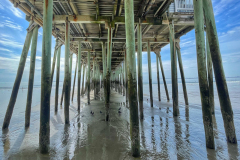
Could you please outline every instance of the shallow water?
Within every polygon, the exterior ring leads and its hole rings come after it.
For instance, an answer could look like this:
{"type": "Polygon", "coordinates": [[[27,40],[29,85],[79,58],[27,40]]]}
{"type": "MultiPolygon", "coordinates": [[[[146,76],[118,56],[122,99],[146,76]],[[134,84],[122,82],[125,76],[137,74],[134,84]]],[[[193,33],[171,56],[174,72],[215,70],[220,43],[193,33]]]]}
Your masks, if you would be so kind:
{"type": "MultiPolygon", "coordinates": [[[[9,130],[4,132],[0,131],[0,159],[98,159],[134,159],[131,155],[131,149],[129,127],[129,108],[123,103],[126,98],[112,90],[111,96],[110,115],[110,122],[104,122],[104,102],[101,100],[93,100],[93,93],[91,93],[91,105],[86,105],[86,97],[82,98],[81,113],[77,114],[76,95],[70,107],[70,125],[64,125],[64,112],[63,107],[59,107],[58,113],[54,113],[54,92],[52,92],[50,127],[51,128],[50,153],[46,155],[39,154],[38,148],[39,112],[40,88],[34,88],[33,101],[30,126],[28,130],[24,130],[24,119],[26,99],[26,89],[20,90],[18,98],[10,125],[9,130]],[[118,114],[118,109],[121,107],[122,114],[118,114]],[[91,109],[94,113],[93,117],[90,113],[91,109]]],[[[221,114],[217,97],[217,93],[215,90],[215,96],[216,114],[214,120],[215,150],[206,149],[199,93],[198,83],[187,83],[187,88],[190,106],[185,106],[180,83],[179,84],[180,117],[172,117],[172,103],[166,101],[164,88],[161,84],[161,92],[162,102],[157,102],[157,85],[153,83],[154,106],[152,109],[148,102],[148,84],[144,84],[144,121],[139,121],[140,131],[141,159],[240,159],[240,123],[240,109],[238,105],[239,102],[240,82],[230,82],[228,86],[234,113],[234,119],[238,143],[237,145],[227,143],[221,114]]],[[[11,89],[0,89],[0,95],[2,102],[1,108],[0,127],[1,127],[8,102],[11,93],[11,89]]],[[[171,85],[168,83],[169,96],[171,97],[171,85]]]]}

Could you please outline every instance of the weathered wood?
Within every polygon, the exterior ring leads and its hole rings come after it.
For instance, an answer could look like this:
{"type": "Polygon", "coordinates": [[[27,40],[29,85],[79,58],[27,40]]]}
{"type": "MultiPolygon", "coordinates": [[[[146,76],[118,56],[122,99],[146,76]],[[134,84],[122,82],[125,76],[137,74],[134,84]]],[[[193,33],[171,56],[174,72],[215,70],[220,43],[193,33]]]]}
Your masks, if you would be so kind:
{"type": "Polygon", "coordinates": [[[198,72],[199,84],[201,96],[203,122],[205,131],[206,147],[212,149],[214,149],[215,146],[214,141],[213,128],[212,119],[211,108],[209,104],[209,90],[207,77],[206,62],[205,48],[204,31],[204,24],[203,19],[204,21],[203,12],[203,8],[202,10],[203,5],[202,0],[193,0],[194,10],[195,33],[196,43],[197,56],[198,72]]]}
{"type": "Polygon", "coordinates": [[[64,95],[65,87],[65,80],[64,80],[62,89],[62,93],[61,98],[60,105],[62,105],[64,95]]]}
{"type": "Polygon", "coordinates": [[[31,49],[30,65],[29,78],[28,87],[27,100],[25,114],[25,127],[29,127],[30,123],[31,110],[32,98],[33,87],[34,79],[35,64],[36,56],[37,45],[38,31],[38,26],[36,26],[33,30],[32,40],[31,49]]]}
{"type": "Polygon", "coordinates": [[[87,61],[88,59],[88,64],[87,77],[87,90],[88,88],[87,92],[88,90],[87,94],[88,104],[90,104],[90,67],[91,69],[90,62],[90,50],[88,53],[88,57],[87,61]]]}
{"type": "Polygon", "coordinates": [[[152,108],[153,106],[153,97],[152,93],[153,95],[152,90],[152,78],[151,63],[151,55],[150,48],[150,44],[149,41],[147,46],[148,56],[148,67],[149,81],[149,85],[150,99],[150,104],[152,108]]]}
{"type": "Polygon", "coordinates": [[[51,76],[51,88],[52,90],[52,85],[54,73],[56,60],[58,48],[57,49],[58,45],[58,37],[56,40],[55,46],[53,59],[52,63],[51,76]]]}
{"type": "Polygon", "coordinates": [[[172,91],[173,107],[173,116],[178,116],[179,114],[178,97],[178,87],[177,70],[177,59],[175,47],[175,43],[174,32],[173,24],[170,24],[170,29],[169,36],[170,44],[171,60],[171,69],[172,85],[172,91]]]}
{"type": "Polygon", "coordinates": [[[84,63],[83,66],[83,74],[82,83],[82,87],[81,94],[83,98],[84,95],[84,84],[85,76],[86,68],[84,63]]]}
{"type": "Polygon", "coordinates": [[[73,100],[74,95],[75,83],[76,77],[78,64],[78,58],[76,58],[75,72],[74,77],[73,87],[72,96],[72,102],[73,100]]]}
{"type": "Polygon", "coordinates": [[[180,46],[178,42],[177,43],[178,48],[177,46],[176,48],[178,57],[179,67],[180,72],[181,76],[182,84],[183,92],[184,94],[185,104],[188,105],[188,98],[186,86],[184,72],[182,61],[180,47],[178,46],[180,46]]]}
{"type": "Polygon", "coordinates": [[[64,80],[64,110],[65,120],[65,124],[69,124],[69,113],[70,97],[70,90],[71,86],[70,81],[70,69],[69,65],[70,53],[70,24],[68,20],[69,19],[66,19],[65,26],[66,30],[65,28],[65,60],[64,77],[65,75],[64,80]]]}
{"type": "Polygon", "coordinates": [[[125,23],[126,37],[126,49],[127,53],[128,73],[128,94],[129,98],[130,116],[130,124],[131,144],[132,154],[135,158],[140,156],[140,149],[139,128],[139,124],[138,109],[137,90],[136,73],[136,69],[135,48],[135,44],[134,40],[135,36],[134,27],[134,10],[133,3],[135,3],[131,0],[126,0],[124,1],[125,13],[125,19],[126,25],[125,23]]]}
{"type": "MultiPolygon", "coordinates": [[[[27,33],[23,48],[19,64],[16,77],[15,80],[11,95],[7,109],[4,120],[3,124],[2,129],[4,129],[8,128],[10,122],[14,107],[17,97],[18,92],[22,77],[26,61],[30,45],[33,32],[31,31],[27,33]]],[[[32,22],[32,20],[29,25],[30,26],[32,22]]]]}
{"type": "Polygon", "coordinates": [[[160,51],[158,55],[158,56],[160,64],[161,71],[164,84],[165,91],[168,102],[170,100],[169,97],[169,95],[167,85],[165,78],[164,70],[163,67],[161,58],[160,51]]]}
{"type": "Polygon", "coordinates": [[[57,60],[56,75],[56,83],[55,98],[55,111],[59,110],[58,109],[58,99],[59,85],[60,70],[60,65],[61,51],[61,47],[59,47],[58,50],[57,60]]]}
{"type": "Polygon", "coordinates": [[[72,82],[71,84],[72,80],[72,61],[73,57],[72,59],[73,55],[72,53],[70,56],[69,62],[70,60],[69,65],[69,106],[70,104],[70,100],[71,90],[71,86],[72,82]]]}
{"type": "Polygon", "coordinates": [[[128,67],[127,58],[127,54],[125,51],[125,61],[124,59],[125,63],[125,82],[126,96],[126,105],[128,105],[128,67]]]}
{"type": "Polygon", "coordinates": [[[137,31],[138,45],[137,60],[138,64],[137,62],[138,68],[138,97],[140,113],[140,119],[143,119],[144,118],[143,109],[143,88],[142,71],[142,27],[140,23],[137,26],[137,31]]]}
{"type": "Polygon", "coordinates": [[[53,0],[44,0],[43,9],[43,25],[42,46],[42,55],[41,76],[41,94],[40,115],[40,121],[39,142],[39,147],[40,153],[48,153],[49,151],[50,137],[50,103],[51,83],[49,83],[51,79],[51,47],[52,29],[52,25],[53,5],[53,0]]]}
{"type": "Polygon", "coordinates": [[[216,26],[215,21],[212,4],[211,0],[203,0],[203,7],[207,34],[210,50],[213,65],[216,83],[220,102],[221,110],[223,118],[226,136],[229,143],[237,143],[237,140],[235,130],[232,108],[227,85],[224,71],[222,61],[219,44],[216,26]]]}
{"type": "Polygon", "coordinates": [[[157,77],[158,91],[158,100],[161,101],[160,88],[160,84],[159,71],[159,64],[158,60],[159,62],[158,56],[156,53],[156,63],[157,73],[157,77]]]}
{"type": "Polygon", "coordinates": [[[77,55],[78,59],[78,90],[77,95],[78,107],[78,111],[80,111],[80,102],[81,100],[80,95],[81,81],[81,70],[82,66],[81,61],[81,42],[79,42],[78,47],[78,57],[77,55]]]}
{"type": "MultiPolygon", "coordinates": [[[[214,99],[214,93],[213,78],[212,62],[211,55],[208,41],[208,37],[207,39],[206,37],[206,45],[207,59],[207,63],[208,77],[209,93],[209,104],[211,108],[211,111],[213,115],[215,114],[214,99]]],[[[206,36],[207,37],[207,34],[206,36]]]]}

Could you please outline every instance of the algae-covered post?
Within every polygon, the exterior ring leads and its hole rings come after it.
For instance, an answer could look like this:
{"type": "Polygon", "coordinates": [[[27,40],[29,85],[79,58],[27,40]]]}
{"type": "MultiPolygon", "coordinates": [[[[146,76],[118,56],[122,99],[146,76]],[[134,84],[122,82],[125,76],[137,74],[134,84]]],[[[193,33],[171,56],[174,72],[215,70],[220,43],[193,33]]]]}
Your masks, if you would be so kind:
{"type": "Polygon", "coordinates": [[[139,126],[138,107],[137,92],[136,71],[135,48],[135,43],[134,22],[134,12],[133,1],[131,0],[126,0],[124,1],[125,13],[125,21],[126,41],[127,60],[128,68],[128,94],[129,98],[130,114],[130,130],[132,155],[135,157],[139,157],[140,155],[140,147],[139,130],[139,126]]]}
{"type": "Polygon", "coordinates": [[[153,102],[152,87],[152,78],[151,63],[151,52],[150,43],[148,40],[147,45],[148,59],[148,67],[149,81],[149,85],[150,99],[150,104],[152,108],[153,106],[153,102]]]}
{"type": "Polygon", "coordinates": [[[78,111],[80,111],[80,99],[81,101],[80,95],[81,81],[81,70],[82,66],[81,61],[81,43],[79,40],[78,47],[78,57],[77,55],[78,59],[78,84],[77,99],[78,107],[78,111]]]}
{"type": "Polygon", "coordinates": [[[203,5],[202,1],[197,0],[193,0],[194,9],[194,13],[195,33],[196,42],[197,58],[198,71],[199,85],[201,94],[201,98],[203,118],[203,122],[205,131],[206,147],[212,149],[214,149],[214,141],[213,128],[212,119],[211,108],[209,102],[209,90],[207,77],[206,62],[205,46],[204,33],[204,25],[203,8],[202,10],[203,5]]]}
{"type": "MultiPolygon", "coordinates": [[[[18,92],[22,77],[26,61],[28,53],[28,52],[30,45],[33,32],[32,31],[28,31],[26,37],[23,48],[19,64],[16,77],[15,80],[11,95],[7,109],[4,120],[3,124],[2,129],[4,129],[8,128],[12,115],[14,107],[17,97],[18,92]]],[[[32,22],[33,21],[30,21],[29,26],[31,26],[32,22]]]]}
{"type": "Polygon", "coordinates": [[[180,72],[181,76],[183,90],[185,102],[186,105],[188,105],[188,98],[186,86],[184,73],[182,61],[181,55],[180,46],[179,42],[176,42],[176,48],[178,57],[179,67],[180,72]]]}
{"type": "Polygon", "coordinates": [[[68,18],[66,18],[65,27],[65,59],[64,78],[64,110],[65,120],[65,124],[69,124],[69,114],[70,92],[70,69],[69,65],[70,51],[70,21],[69,23],[68,18]]]}
{"type": "Polygon", "coordinates": [[[25,115],[25,127],[29,127],[30,123],[31,108],[32,100],[33,87],[34,79],[35,66],[36,54],[37,46],[38,30],[39,26],[37,24],[33,30],[32,40],[31,49],[30,66],[29,77],[28,88],[27,99],[25,115]]]}
{"type": "Polygon", "coordinates": [[[179,114],[178,97],[178,88],[177,71],[177,59],[175,47],[175,36],[174,32],[175,33],[173,24],[171,22],[169,30],[170,31],[169,34],[170,47],[171,57],[171,69],[172,85],[172,91],[173,107],[173,116],[178,116],[179,114]]]}
{"type": "Polygon", "coordinates": [[[51,0],[44,0],[43,9],[43,25],[42,46],[42,54],[41,75],[41,94],[40,115],[40,121],[39,142],[39,147],[40,153],[48,153],[49,151],[50,139],[50,102],[51,84],[49,83],[51,79],[51,47],[52,29],[52,25],[53,5],[53,1],[51,0]]]}
{"type": "Polygon", "coordinates": [[[161,96],[160,93],[161,95],[160,90],[160,84],[159,71],[159,63],[158,54],[157,53],[159,52],[155,52],[156,56],[156,63],[157,73],[157,77],[158,91],[158,100],[161,101],[161,96]]]}
{"type": "Polygon", "coordinates": [[[69,104],[70,106],[70,101],[71,89],[72,75],[72,64],[73,54],[71,54],[70,57],[69,62],[70,60],[69,65],[69,104]]]}
{"type": "Polygon", "coordinates": [[[222,114],[224,123],[225,131],[228,142],[233,143],[237,143],[237,141],[234,124],[232,107],[229,95],[224,71],[222,61],[219,44],[216,26],[215,21],[212,4],[211,0],[203,0],[203,7],[205,20],[207,36],[209,44],[212,61],[213,65],[216,83],[220,104],[222,114]]]}
{"type": "MultiPolygon", "coordinates": [[[[108,29],[108,37],[107,54],[107,70],[105,78],[104,86],[105,98],[105,108],[106,106],[105,120],[108,121],[109,119],[109,111],[110,95],[110,86],[111,80],[110,82],[111,69],[111,65],[112,49],[112,38],[113,32],[112,34],[112,29],[110,26],[108,29]]],[[[112,75],[111,77],[113,77],[112,75]]]]}
{"type": "Polygon", "coordinates": [[[87,101],[89,105],[90,103],[90,68],[91,70],[90,61],[90,51],[88,51],[88,55],[87,60],[88,64],[87,77],[87,101]]]}
{"type": "Polygon", "coordinates": [[[142,27],[141,23],[138,23],[137,26],[137,35],[138,45],[137,60],[138,64],[137,62],[138,68],[138,97],[140,113],[140,119],[143,119],[144,115],[143,114],[143,87],[142,70],[142,27]]]}
{"type": "Polygon", "coordinates": [[[214,93],[213,78],[212,62],[211,55],[208,41],[207,34],[206,35],[206,45],[207,61],[208,78],[209,92],[209,101],[211,109],[211,111],[213,115],[215,114],[214,99],[214,93]]]}
{"type": "Polygon", "coordinates": [[[61,50],[61,45],[58,49],[57,61],[56,74],[56,83],[55,98],[55,111],[59,110],[58,109],[58,99],[59,85],[60,70],[60,64],[61,50]]]}

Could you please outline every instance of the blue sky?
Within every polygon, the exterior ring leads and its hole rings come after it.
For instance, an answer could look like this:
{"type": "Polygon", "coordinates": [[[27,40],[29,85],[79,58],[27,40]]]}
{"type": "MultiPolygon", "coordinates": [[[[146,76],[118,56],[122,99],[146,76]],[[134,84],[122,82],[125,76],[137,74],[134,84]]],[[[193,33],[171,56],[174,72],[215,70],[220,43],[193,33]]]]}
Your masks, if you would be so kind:
{"type": "MultiPolygon", "coordinates": [[[[19,61],[26,34],[26,28],[28,27],[28,23],[25,19],[25,14],[20,10],[16,8],[7,0],[1,0],[0,3],[0,82],[14,82],[19,61]]],[[[220,44],[223,63],[226,77],[231,77],[240,76],[240,36],[240,1],[232,0],[213,0],[214,11],[220,44]]],[[[196,57],[195,34],[193,29],[191,32],[181,37],[181,42],[180,42],[183,64],[186,78],[197,78],[197,61],[196,57]]],[[[42,27],[39,31],[36,62],[35,81],[39,81],[41,73],[42,27]]],[[[170,58],[170,51],[169,44],[162,49],[161,54],[166,78],[170,78],[171,73],[170,58]]],[[[148,83],[148,76],[147,53],[143,53],[143,79],[144,83],[148,83]]],[[[156,55],[151,52],[153,83],[156,83],[156,55]]],[[[30,52],[29,52],[22,80],[22,82],[28,82],[29,66],[29,60],[30,52]]],[[[64,47],[63,45],[61,55],[61,80],[63,80],[64,62],[64,47]]],[[[55,38],[52,36],[52,57],[53,55],[53,49],[55,45],[55,38]]],[[[73,61],[73,69],[75,66],[75,55],[73,61]]],[[[180,74],[178,69],[178,76],[180,79],[180,74]]],[[[74,75],[74,68],[72,73],[74,75]]]]}

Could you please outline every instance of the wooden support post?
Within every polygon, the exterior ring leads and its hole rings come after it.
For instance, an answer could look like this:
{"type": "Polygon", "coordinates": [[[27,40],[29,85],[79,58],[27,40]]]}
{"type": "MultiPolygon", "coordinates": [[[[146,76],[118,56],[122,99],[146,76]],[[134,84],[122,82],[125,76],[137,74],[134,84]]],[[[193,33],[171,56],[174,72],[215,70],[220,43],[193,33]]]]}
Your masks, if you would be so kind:
{"type": "Polygon", "coordinates": [[[29,77],[28,88],[27,99],[25,115],[25,127],[29,127],[30,123],[31,110],[32,98],[33,87],[34,79],[35,64],[36,54],[37,45],[38,31],[39,26],[37,24],[33,30],[33,35],[31,47],[31,50],[30,65],[29,77]]]}
{"type": "Polygon", "coordinates": [[[59,85],[60,70],[60,64],[61,50],[61,45],[58,49],[57,61],[56,76],[56,83],[55,98],[55,111],[59,110],[58,109],[58,99],[59,85]]]}
{"type": "Polygon", "coordinates": [[[175,40],[174,35],[175,37],[173,24],[170,24],[170,31],[169,35],[170,43],[171,59],[171,68],[172,84],[172,91],[173,107],[173,116],[177,116],[179,115],[178,98],[178,87],[177,70],[177,59],[175,47],[175,40]]]}
{"type": "Polygon", "coordinates": [[[180,47],[179,42],[176,42],[177,47],[176,48],[178,57],[179,67],[180,73],[181,75],[182,85],[184,96],[185,101],[185,105],[186,105],[190,104],[188,102],[188,98],[186,86],[184,73],[182,61],[180,47]]]}
{"type": "Polygon", "coordinates": [[[166,92],[166,96],[168,101],[170,100],[169,97],[169,95],[167,85],[165,78],[164,70],[163,67],[160,53],[160,49],[159,51],[158,58],[159,58],[160,66],[163,80],[164,84],[165,92],[166,92]]]}
{"type": "Polygon", "coordinates": [[[138,108],[137,91],[136,72],[136,68],[135,49],[135,45],[134,18],[134,8],[133,3],[135,3],[131,0],[126,0],[124,1],[125,13],[125,20],[126,40],[127,61],[128,65],[128,88],[130,112],[130,124],[131,144],[132,154],[135,158],[140,156],[140,148],[139,129],[139,125],[138,108]]]}
{"type": "Polygon", "coordinates": [[[160,88],[160,84],[159,71],[159,62],[157,61],[159,61],[157,53],[155,53],[156,55],[156,64],[157,72],[157,76],[158,90],[158,100],[161,101],[160,88]]]}
{"type": "Polygon", "coordinates": [[[122,65],[123,71],[123,76],[122,74],[123,80],[123,96],[125,96],[125,61],[123,61],[123,67],[122,65]]]}
{"type": "MultiPolygon", "coordinates": [[[[108,121],[109,121],[109,111],[110,95],[110,88],[111,82],[110,78],[111,72],[111,65],[112,49],[112,34],[113,36],[111,25],[108,29],[108,39],[107,54],[108,52],[107,57],[107,68],[105,80],[104,85],[105,101],[105,106],[106,110],[105,115],[105,120],[108,121]]],[[[112,75],[111,77],[113,77],[112,75]]]]}
{"type": "Polygon", "coordinates": [[[72,60],[73,54],[70,55],[70,59],[69,62],[70,60],[69,67],[69,84],[70,82],[69,89],[69,105],[70,103],[70,99],[71,89],[72,75],[72,60]]]}
{"type": "Polygon", "coordinates": [[[124,56],[125,60],[124,58],[125,64],[125,82],[126,96],[126,106],[128,103],[128,97],[129,99],[128,94],[128,66],[127,57],[127,53],[125,50],[125,58],[124,56]]]}
{"type": "Polygon", "coordinates": [[[218,93],[221,109],[222,114],[224,123],[225,131],[228,142],[233,143],[237,143],[237,141],[233,117],[233,113],[227,85],[224,71],[222,61],[219,44],[216,26],[215,21],[212,4],[211,0],[203,0],[203,7],[207,34],[210,50],[213,65],[218,93]]]}
{"type": "Polygon", "coordinates": [[[70,73],[69,61],[70,51],[70,23],[67,18],[66,20],[65,27],[66,27],[65,34],[65,60],[64,77],[65,75],[64,82],[64,110],[65,120],[65,124],[69,124],[69,113],[70,97],[70,87],[71,89],[70,78],[71,74],[70,73]]]}
{"type": "Polygon", "coordinates": [[[78,59],[78,90],[77,95],[78,107],[78,111],[80,111],[80,99],[81,101],[80,95],[81,81],[81,66],[82,68],[81,59],[81,43],[79,40],[78,49],[78,57],[77,55],[78,59]]]}
{"type": "Polygon", "coordinates": [[[149,79],[149,85],[150,99],[150,104],[152,108],[153,106],[153,102],[152,87],[152,78],[151,63],[151,51],[150,44],[149,40],[147,45],[148,59],[148,65],[149,79]]]}
{"type": "Polygon", "coordinates": [[[95,57],[93,57],[93,74],[92,81],[94,88],[93,86],[94,94],[94,98],[96,101],[96,70],[95,61],[95,57]]]}
{"type": "Polygon", "coordinates": [[[53,76],[54,76],[55,64],[57,55],[58,47],[57,49],[58,45],[58,37],[56,40],[55,46],[53,59],[51,73],[51,87],[52,89],[53,76]]]}
{"type": "MultiPolygon", "coordinates": [[[[16,101],[19,88],[21,82],[22,76],[24,69],[28,53],[30,45],[33,32],[31,31],[27,33],[25,41],[22,52],[18,68],[17,73],[14,84],[11,95],[7,109],[4,120],[3,124],[2,129],[4,129],[8,128],[10,122],[14,107],[16,101]]],[[[32,20],[29,25],[29,27],[32,23],[32,20]]]]}
{"type": "Polygon", "coordinates": [[[106,51],[105,44],[103,41],[102,46],[102,58],[103,72],[103,80],[106,74],[106,51]]]}
{"type": "MultiPolygon", "coordinates": [[[[72,102],[73,100],[74,95],[75,83],[76,77],[78,64],[78,58],[76,58],[75,72],[74,77],[73,87],[72,96],[72,102]]],[[[77,55],[76,54],[76,56],[77,56],[77,55]]]]}
{"type": "MultiPolygon", "coordinates": [[[[211,56],[210,50],[209,46],[208,39],[209,38],[206,38],[206,43],[207,58],[207,62],[208,76],[209,93],[209,102],[211,109],[212,114],[215,115],[214,99],[214,94],[213,79],[212,61],[211,56]]],[[[208,36],[206,34],[206,37],[208,36]]]]}
{"type": "Polygon", "coordinates": [[[206,147],[212,149],[214,149],[214,141],[213,128],[212,119],[211,108],[209,104],[209,90],[207,77],[206,62],[205,48],[204,31],[204,24],[203,19],[204,21],[203,12],[203,8],[202,10],[203,5],[201,0],[193,0],[194,10],[194,14],[195,32],[196,44],[197,56],[198,70],[199,84],[201,95],[202,108],[203,116],[203,122],[205,131],[206,147]]]}
{"type": "Polygon", "coordinates": [[[60,104],[62,107],[62,105],[64,94],[65,90],[64,92],[65,88],[65,80],[63,83],[62,92],[60,104]]]}
{"type": "Polygon", "coordinates": [[[90,67],[91,69],[90,62],[90,51],[88,51],[88,66],[87,79],[87,87],[88,91],[87,96],[88,100],[88,104],[90,104],[90,67]]]}
{"type": "Polygon", "coordinates": [[[85,69],[85,64],[83,64],[83,73],[82,84],[82,88],[81,92],[82,98],[84,95],[84,85],[85,75],[86,67],[85,69]]]}
{"type": "Polygon", "coordinates": [[[140,113],[140,119],[143,119],[144,118],[143,109],[143,88],[142,71],[142,27],[140,23],[138,23],[137,26],[137,35],[138,45],[137,60],[138,64],[137,62],[138,68],[138,97],[140,113]]]}
{"type": "Polygon", "coordinates": [[[51,83],[49,83],[51,79],[51,47],[52,29],[52,25],[53,5],[53,0],[44,0],[43,9],[43,25],[42,46],[42,55],[41,76],[41,94],[40,115],[40,121],[39,142],[39,147],[40,153],[48,153],[49,151],[50,137],[50,103],[51,83]]]}

